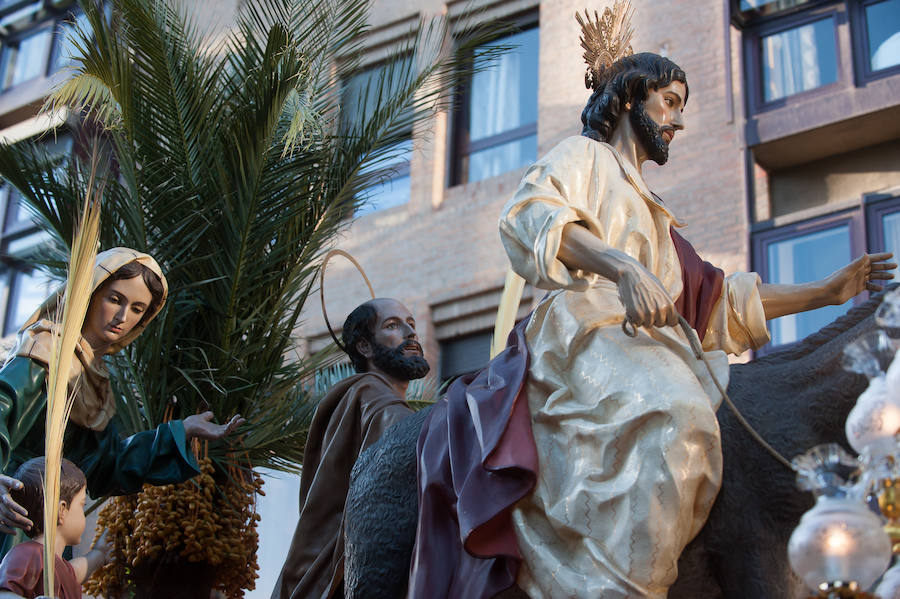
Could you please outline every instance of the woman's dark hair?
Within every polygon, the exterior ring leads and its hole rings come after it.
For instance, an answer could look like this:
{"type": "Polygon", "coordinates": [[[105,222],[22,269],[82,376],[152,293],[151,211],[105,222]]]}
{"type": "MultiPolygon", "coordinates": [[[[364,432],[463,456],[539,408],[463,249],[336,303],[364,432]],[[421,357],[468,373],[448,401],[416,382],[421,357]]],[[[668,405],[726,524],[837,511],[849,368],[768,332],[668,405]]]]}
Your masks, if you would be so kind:
{"type": "MultiPolygon", "coordinates": [[[[14,477],[22,483],[23,488],[10,490],[10,495],[13,500],[27,510],[28,516],[33,524],[30,530],[24,531],[31,539],[44,531],[44,489],[45,457],[37,457],[24,462],[15,472],[14,477]]],[[[76,465],[63,457],[61,464],[60,489],[59,499],[71,507],[75,495],[86,486],[85,475],[76,465]]]]}
{"type": "Polygon", "coordinates": [[[144,324],[145,320],[153,316],[158,309],[163,299],[164,289],[162,282],[159,276],[148,267],[136,261],[132,261],[119,268],[110,275],[103,284],[94,293],[98,293],[113,281],[131,279],[140,275],[151,293],[152,298],[150,303],[137,326],[144,324]]]}
{"type": "Polygon", "coordinates": [[[585,106],[581,118],[583,125],[582,135],[604,142],[608,141],[618,122],[626,103],[630,102],[640,104],[646,100],[651,89],[656,90],[677,81],[684,83],[686,89],[684,101],[687,102],[688,93],[686,75],[682,69],[669,59],[653,53],[645,52],[629,56],[618,60],[601,74],[598,85],[585,106]]]}
{"type": "Polygon", "coordinates": [[[374,330],[377,323],[377,310],[370,302],[366,302],[352,311],[345,321],[342,330],[342,343],[350,358],[356,372],[360,373],[368,371],[368,361],[358,350],[357,345],[359,341],[366,340],[371,342],[374,336],[374,330]]]}

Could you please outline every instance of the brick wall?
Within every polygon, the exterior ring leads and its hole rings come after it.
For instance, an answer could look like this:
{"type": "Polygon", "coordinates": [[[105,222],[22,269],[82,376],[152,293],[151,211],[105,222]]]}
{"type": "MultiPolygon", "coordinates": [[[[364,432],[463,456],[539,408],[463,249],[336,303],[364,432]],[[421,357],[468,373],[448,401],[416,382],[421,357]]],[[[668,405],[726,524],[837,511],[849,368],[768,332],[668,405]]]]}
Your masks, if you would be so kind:
{"type": "MultiPolygon", "coordinates": [[[[501,286],[508,263],[496,233],[499,210],[515,190],[523,169],[480,182],[448,188],[446,184],[449,115],[440,115],[418,146],[412,162],[412,196],[409,204],[364,216],[350,226],[338,246],[352,253],[363,264],[379,295],[395,297],[406,303],[416,316],[427,355],[432,364],[438,364],[438,346],[430,308],[501,286]]],[[[740,94],[726,88],[726,41],[721,2],[664,0],[636,3],[634,51],[663,51],[687,72],[691,95],[685,113],[686,130],[677,135],[666,167],[645,165],[645,175],[650,185],[689,226],[683,232],[700,253],[729,272],[748,268],[749,260],[741,118],[740,94]]],[[[538,152],[543,154],[565,137],[580,133],[580,113],[589,95],[583,84],[584,69],[574,13],[586,7],[582,0],[544,0],[539,3],[540,25],[538,152]]],[[[353,307],[366,299],[365,287],[352,268],[337,261],[329,268],[326,287],[330,320],[338,326],[353,307]]],[[[376,2],[372,18],[383,26],[417,13],[428,15],[442,10],[434,0],[405,0],[398,5],[410,12],[402,15],[394,3],[376,2]]],[[[326,334],[317,302],[311,303],[298,334],[316,339],[326,334]]]]}

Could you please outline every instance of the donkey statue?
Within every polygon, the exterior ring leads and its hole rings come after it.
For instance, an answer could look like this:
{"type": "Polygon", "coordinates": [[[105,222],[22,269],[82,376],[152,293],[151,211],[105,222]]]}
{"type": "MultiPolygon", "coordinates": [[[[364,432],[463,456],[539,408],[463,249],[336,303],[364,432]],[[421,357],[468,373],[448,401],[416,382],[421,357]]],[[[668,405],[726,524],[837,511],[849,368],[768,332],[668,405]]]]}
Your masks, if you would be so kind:
{"type": "MultiPolygon", "coordinates": [[[[723,485],[705,527],[686,548],[679,561],[679,576],[669,593],[669,599],[793,599],[803,596],[802,583],[791,573],[787,558],[787,540],[803,514],[813,503],[811,494],[797,490],[794,473],[771,456],[753,440],[724,403],[717,413],[721,429],[724,462],[723,485]]],[[[792,347],[744,364],[731,365],[728,393],[743,415],[777,451],[790,459],[820,443],[837,442],[847,446],[843,422],[867,384],[864,376],[844,371],[841,366],[842,350],[852,341],[876,327],[873,316],[883,294],[877,294],[825,328],[792,347]]],[[[345,590],[347,599],[398,599],[405,596],[417,516],[416,473],[416,440],[427,411],[423,410],[388,429],[382,439],[363,453],[355,464],[345,510],[346,538],[345,590]]],[[[514,588],[497,597],[528,599],[522,591],[514,588]]]]}

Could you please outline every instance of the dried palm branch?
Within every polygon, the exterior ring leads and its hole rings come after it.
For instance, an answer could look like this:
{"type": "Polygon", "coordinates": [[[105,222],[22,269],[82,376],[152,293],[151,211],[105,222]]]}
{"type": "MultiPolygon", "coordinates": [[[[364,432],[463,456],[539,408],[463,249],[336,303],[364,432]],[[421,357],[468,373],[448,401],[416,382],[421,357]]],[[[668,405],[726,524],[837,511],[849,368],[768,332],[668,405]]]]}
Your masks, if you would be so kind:
{"type": "Polygon", "coordinates": [[[98,156],[95,150],[92,160],[92,168],[83,207],[81,220],[72,243],[68,274],[64,292],[65,299],[61,314],[56,315],[47,382],[44,491],[44,588],[46,596],[55,596],[54,575],[57,521],[59,506],[61,464],[64,435],[78,382],[70,388],[70,374],[75,352],[91,297],[94,265],[99,240],[100,220],[100,191],[94,186],[98,156]]]}
{"type": "Polygon", "coordinates": [[[509,268],[506,276],[504,288],[498,308],[498,312],[491,344],[490,355],[491,360],[505,348],[507,338],[515,323],[515,319],[519,308],[524,288],[525,280],[509,268]]]}

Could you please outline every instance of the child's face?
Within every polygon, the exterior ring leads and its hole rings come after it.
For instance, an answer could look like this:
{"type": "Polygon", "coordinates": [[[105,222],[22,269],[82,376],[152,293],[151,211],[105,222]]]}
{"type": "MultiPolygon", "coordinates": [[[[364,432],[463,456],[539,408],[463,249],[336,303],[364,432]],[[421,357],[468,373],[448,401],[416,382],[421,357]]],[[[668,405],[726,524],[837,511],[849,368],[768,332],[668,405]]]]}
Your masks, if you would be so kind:
{"type": "Polygon", "coordinates": [[[82,487],[75,495],[72,500],[70,505],[67,506],[65,502],[60,502],[58,533],[67,545],[75,545],[79,544],[86,525],[86,521],[84,511],[86,499],[86,488],[82,487]]]}

